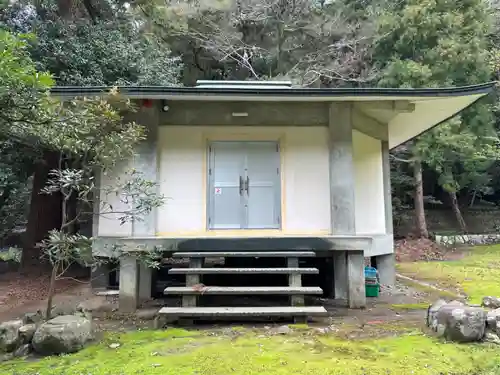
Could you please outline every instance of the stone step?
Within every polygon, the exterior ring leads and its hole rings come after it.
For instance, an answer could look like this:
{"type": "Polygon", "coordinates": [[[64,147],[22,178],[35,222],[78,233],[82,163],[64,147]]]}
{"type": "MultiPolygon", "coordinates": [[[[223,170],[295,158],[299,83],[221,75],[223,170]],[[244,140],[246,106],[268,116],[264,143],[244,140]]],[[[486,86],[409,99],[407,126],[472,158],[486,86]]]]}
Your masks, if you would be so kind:
{"type": "Polygon", "coordinates": [[[162,307],[157,314],[174,318],[190,317],[207,318],[242,317],[285,317],[308,316],[325,316],[328,314],[325,308],[321,306],[297,306],[292,307],[288,306],[279,306],[275,307],[162,307]]]}
{"type": "Polygon", "coordinates": [[[198,275],[205,274],[203,275],[210,274],[318,274],[319,270],[316,268],[288,268],[283,268],[172,268],[167,272],[170,274],[194,274],[198,275]]]}
{"type": "Polygon", "coordinates": [[[320,295],[324,293],[320,287],[285,287],[287,286],[279,287],[229,287],[209,286],[205,286],[200,288],[186,287],[168,287],[164,290],[164,294],[201,295],[277,295],[306,295],[316,294],[320,295]]]}
{"type": "Polygon", "coordinates": [[[315,257],[315,252],[311,251],[269,251],[265,252],[259,251],[251,252],[245,251],[237,252],[239,251],[227,252],[222,251],[218,252],[206,251],[208,252],[175,252],[172,257],[196,258],[219,257],[315,257]]]}

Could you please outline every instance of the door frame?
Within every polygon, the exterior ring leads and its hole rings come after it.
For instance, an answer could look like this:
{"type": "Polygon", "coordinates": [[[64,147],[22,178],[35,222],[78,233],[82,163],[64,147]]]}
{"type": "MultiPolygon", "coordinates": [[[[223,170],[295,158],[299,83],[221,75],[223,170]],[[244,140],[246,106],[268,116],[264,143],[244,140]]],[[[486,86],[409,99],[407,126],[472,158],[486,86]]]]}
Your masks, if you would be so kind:
{"type": "Polygon", "coordinates": [[[284,133],[279,133],[273,132],[268,134],[232,133],[221,132],[218,134],[204,135],[204,148],[205,146],[203,169],[204,167],[204,176],[203,187],[205,191],[203,195],[204,205],[204,213],[205,231],[212,233],[223,232],[225,233],[232,232],[240,235],[246,232],[254,234],[261,232],[264,234],[268,233],[281,233],[286,229],[285,201],[286,203],[285,175],[284,171],[285,165],[285,152],[284,141],[285,137],[284,133]],[[210,163],[210,153],[209,148],[212,143],[217,142],[226,142],[273,142],[277,144],[279,148],[279,165],[280,171],[278,179],[280,200],[276,206],[280,211],[280,219],[278,228],[230,229],[210,228],[209,221],[211,198],[210,184],[211,178],[209,173],[210,163]]]}

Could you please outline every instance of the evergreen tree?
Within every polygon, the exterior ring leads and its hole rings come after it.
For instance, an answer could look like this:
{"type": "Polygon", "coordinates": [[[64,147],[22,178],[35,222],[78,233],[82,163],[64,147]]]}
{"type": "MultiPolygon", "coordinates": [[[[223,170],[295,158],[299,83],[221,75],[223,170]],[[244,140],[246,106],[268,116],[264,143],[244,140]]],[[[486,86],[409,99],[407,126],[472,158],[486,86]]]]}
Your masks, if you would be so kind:
{"type": "MultiPolygon", "coordinates": [[[[378,85],[382,87],[437,87],[470,85],[484,82],[492,79],[492,70],[488,60],[488,36],[492,27],[487,4],[481,0],[406,0],[395,3],[383,13],[379,19],[373,59],[380,72],[378,85]]],[[[423,208],[422,163],[439,173],[439,183],[449,195],[450,202],[462,230],[467,230],[457,202],[457,193],[463,188],[473,188],[486,182],[485,175],[488,167],[498,156],[497,148],[499,141],[493,125],[492,111],[488,104],[483,102],[474,106],[462,114],[414,140],[400,149],[399,160],[402,156],[413,165],[415,184],[415,201],[417,224],[420,236],[428,237],[423,208]]]]}

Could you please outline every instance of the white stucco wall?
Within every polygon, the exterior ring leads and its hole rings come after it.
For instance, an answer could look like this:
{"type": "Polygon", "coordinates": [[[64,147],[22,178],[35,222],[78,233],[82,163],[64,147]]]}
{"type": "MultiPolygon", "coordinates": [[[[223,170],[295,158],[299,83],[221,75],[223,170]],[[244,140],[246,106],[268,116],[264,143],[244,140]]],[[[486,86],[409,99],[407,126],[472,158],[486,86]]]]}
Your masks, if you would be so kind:
{"type": "Polygon", "coordinates": [[[385,233],[384,189],[383,185],[382,154],[381,141],[375,139],[357,131],[353,131],[353,157],[355,168],[355,210],[356,214],[355,218],[356,232],[359,234],[376,234],[385,233]]]}
{"type": "MultiPolygon", "coordinates": [[[[257,236],[268,235],[328,235],[330,228],[330,203],[328,129],[323,127],[208,127],[161,126],[158,135],[158,168],[160,192],[168,198],[166,204],[158,209],[156,220],[157,236],[202,236],[217,235],[217,232],[206,230],[207,143],[211,140],[279,140],[281,145],[282,179],[282,231],[223,231],[223,234],[248,236],[253,234],[257,236]]],[[[356,230],[358,234],[385,234],[381,145],[379,141],[354,130],[353,135],[353,145],[355,170],[356,230]]],[[[100,217],[98,235],[103,236],[131,236],[131,224],[120,225],[116,217],[104,218],[100,217]]],[[[120,207],[117,198],[109,197],[106,199],[116,207],[120,207]]],[[[111,183],[113,179],[109,177],[102,177],[102,185],[111,183]]]]}
{"type": "Polygon", "coordinates": [[[206,153],[208,140],[280,140],[281,148],[283,186],[282,191],[283,196],[282,219],[283,232],[287,234],[327,234],[330,226],[327,128],[318,127],[305,128],[293,127],[286,128],[280,127],[184,127],[166,126],[159,129],[159,164],[161,191],[168,199],[167,204],[158,210],[158,232],[162,235],[187,235],[206,234],[206,153]]]}

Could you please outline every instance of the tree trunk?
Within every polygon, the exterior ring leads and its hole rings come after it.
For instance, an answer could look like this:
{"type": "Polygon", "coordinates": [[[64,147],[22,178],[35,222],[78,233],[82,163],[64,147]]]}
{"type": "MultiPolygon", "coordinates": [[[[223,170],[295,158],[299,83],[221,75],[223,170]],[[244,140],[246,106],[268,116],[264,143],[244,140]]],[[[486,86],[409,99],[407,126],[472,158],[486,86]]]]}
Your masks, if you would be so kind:
{"type": "Polygon", "coordinates": [[[428,238],[429,236],[426,222],[424,205],[423,186],[422,165],[420,160],[415,160],[413,163],[414,170],[415,190],[415,195],[414,199],[415,207],[415,214],[417,230],[418,237],[423,238],[428,238]]]}
{"type": "Polygon", "coordinates": [[[61,195],[56,193],[48,195],[46,194],[40,194],[40,190],[45,186],[49,171],[53,169],[57,169],[59,160],[58,153],[54,152],[45,152],[43,161],[36,166],[35,171],[27,226],[23,249],[23,253],[21,265],[21,271],[27,271],[34,266],[38,267],[41,261],[40,256],[40,250],[35,246],[47,236],[48,231],[61,228],[61,210],[62,202],[61,195]]]}
{"type": "Polygon", "coordinates": [[[55,287],[56,279],[58,268],[58,263],[56,262],[52,267],[52,271],[50,281],[48,293],[47,303],[45,316],[47,320],[51,318],[53,299],[55,292],[55,287]]]}
{"type": "Polygon", "coordinates": [[[448,192],[448,193],[450,197],[452,209],[454,213],[461,230],[463,233],[467,233],[467,226],[464,219],[459,206],[458,203],[456,192],[448,192]]]}

